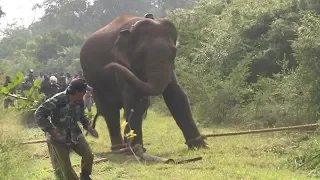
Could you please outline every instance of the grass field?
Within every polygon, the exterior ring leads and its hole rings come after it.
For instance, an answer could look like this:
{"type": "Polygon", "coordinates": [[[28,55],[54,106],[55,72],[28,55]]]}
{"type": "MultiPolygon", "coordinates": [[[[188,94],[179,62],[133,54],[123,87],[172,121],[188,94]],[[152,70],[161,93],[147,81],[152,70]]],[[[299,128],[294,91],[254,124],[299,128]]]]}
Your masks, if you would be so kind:
{"type": "MultiPolygon", "coordinates": [[[[208,179],[275,179],[288,180],[315,179],[316,172],[306,169],[296,169],[294,158],[303,155],[311,144],[318,145],[317,136],[312,134],[292,132],[270,133],[224,137],[219,137],[211,138],[207,140],[211,148],[206,150],[190,151],[188,153],[182,134],[172,118],[160,116],[150,110],[148,116],[143,125],[144,141],[148,152],[155,155],[176,159],[190,157],[202,156],[203,160],[191,163],[176,165],[148,163],[142,162],[140,164],[132,157],[125,157],[122,155],[102,155],[106,152],[110,150],[110,143],[104,119],[100,118],[97,123],[97,129],[100,134],[98,140],[88,135],[87,139],[91,146],[96,158],[101,157],[108,157],[109,161],[94,165],[93,170],[92,178],[97,180],[112,179],[131,179],[148,180],[167,179],[174,180],[199,179],[203,180],[208,179]]],[[[46,144],[14,145],[18,142],[35,139],[43,139],[43,134],[39,128],[27,128],[11,114],[5,113],[0,120],[0,179],[9,180],[30,180],[55,179],[52,171],[50,171],[51,166],[46,144]]],[[[232,129],[213,127],[207,128],[201,127],[201,133],[223,132],[236,130],[232,129]]],[[[76,154],[71,155],[73,164],[80,163],[80,159],[76,154]]],[[[80,173],[79,168],[75,168],[76,172],[80,173]]]]}

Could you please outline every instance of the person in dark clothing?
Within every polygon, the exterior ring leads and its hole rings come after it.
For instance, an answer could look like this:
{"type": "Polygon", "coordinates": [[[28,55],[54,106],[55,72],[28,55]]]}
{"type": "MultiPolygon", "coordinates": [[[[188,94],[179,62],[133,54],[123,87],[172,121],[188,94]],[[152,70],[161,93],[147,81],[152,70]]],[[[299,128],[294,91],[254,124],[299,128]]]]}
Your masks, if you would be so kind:
{"type": "Polygon", "coordinates": [[[61,92],[65,90],[68,86],[66,82],[66,77],[65,76],[61,76],[58,80],[59,92],[61,92]]]}
{"type": "Polygon", "coordinates": [[[71,83],[72,77],[70,73],[66,73],[66,84],[69,85],[70,81],[71,83]]]}
{"type": "MultiPolygon", "coordinates": [[[[14,106],[14,100],[8,96],[4,99],[4,108],[6,109],[10,106],[14,106]]],[[[3,86],[6,87],[8,87],[9,83],[12,83],[10,76],[6,76],[5,78],[5,82],[3,86]]],[[[9,91],[11,94],[15,94],[15,88],[13,88],[9,91]]]]}
{"type": "Polygon", "coordinates": [[[84,113],[83,97],[87,89],[87,85],[83,79],[74,79],[65,91],[58,93],[41,104],[37,109],[34,116],[36,122],[41,129],[41,130],[45,132],[49,146],[49,152],[54,153],[49,155],[54,156],[54,157],[58,163],[64,177],[68,180],[78,179],[77,175],[73,169],[70,161],[69,152],[73,150],[82,157],[80,179],[83,180],[91,180],[90,175],[92,171],[93,159],[93,154],[87,142],[84,137],[80,128],[77,122],[81,122],[84,129],[88,131],[93,137],[98,137],[98,134],[96,130],[92,128],[87,118],[84,113]],[[51,120],[48,120],[50,116],[51,120]]]}
{"type": "Polygon", "coordinates": [[[46,94],[46,92],[48,92],[47,88],[50,86],[48,86],[49,84],[49,77],[46,75],[44,75],[44,79],[41,83],[40,88],[40,92],[46,94]]]}
{"type": "Polygon", "coordinates": [[[33,83],[35,79],[35,78],[33,74],[33,69],[30,69],[29,72],[28,77],[27,75],[27,80],[31,82],[33,85],[33,83]]]}
{"type": "Polygon", "coordinates": [[[44,76],[43,72],[40,72],[39,77],[42,81],[44,80],[44,76]]]}
{"type": "Polygon", "coordinates": [[[46,98],[49,98],[57,93],[58,93],[58,87],[57,83],[53,82],[50,82],[49,78],[46,74],[44,77],[44,79],[41,83],[40,88],[40,92],[44,94],[45,94],[46,98]]]}

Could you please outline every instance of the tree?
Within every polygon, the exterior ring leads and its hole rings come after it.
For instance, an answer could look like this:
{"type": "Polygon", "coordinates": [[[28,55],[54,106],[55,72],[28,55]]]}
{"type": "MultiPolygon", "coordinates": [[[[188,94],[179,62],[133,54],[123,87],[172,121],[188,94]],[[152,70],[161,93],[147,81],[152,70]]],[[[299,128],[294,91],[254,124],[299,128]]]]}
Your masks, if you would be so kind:
{"type": "Polygon", "coordinates": [[[65,55],[59,53],[64,50],[64,48],[75,46],[79,46],[83,43],[84,37],[83,35],[74,31],[55,28],[48,33],[41,35],[35,38],[35,44],[34,50],[35,48],[34,56],[40,61],[38,62],[46,63],[51,59],[56,59],[60,57],[65,55]]]}
{"type": "Polygon", "coordinates": [[[197,0],[152,0],[151,3],[154,7],[154,8],[158,9],[158,12],[156,12],[159,16],[163,17],[166,16],[166,11],[171,11],[177,8],[185,8],[192,7],[196,1],[197,0]]]}

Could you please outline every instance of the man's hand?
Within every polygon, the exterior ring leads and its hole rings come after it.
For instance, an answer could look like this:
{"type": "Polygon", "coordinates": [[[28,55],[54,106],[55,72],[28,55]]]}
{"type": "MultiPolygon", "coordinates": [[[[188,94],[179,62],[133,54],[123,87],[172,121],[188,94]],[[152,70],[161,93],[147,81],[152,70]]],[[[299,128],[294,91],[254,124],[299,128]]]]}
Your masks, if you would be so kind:
{"type": "Polygon", "coordinates": [[[53,141],[60,143],[65,143],[65,137],[60,134],[56,128],[55,128],[49,133],[51,136],[53,141]]]}
{"type": "Polygon", "coordinates": [[[90,126],[89,126],[87,130],[93,137],[98,138],[99,136],[98,132],[90,126]]]}
{"type": "Polygon", "coordinates": [[[54,128],[52,132],[48,133],[54,138],[56,138],[60,136],[60,134],[56,128],[54,128]]]}

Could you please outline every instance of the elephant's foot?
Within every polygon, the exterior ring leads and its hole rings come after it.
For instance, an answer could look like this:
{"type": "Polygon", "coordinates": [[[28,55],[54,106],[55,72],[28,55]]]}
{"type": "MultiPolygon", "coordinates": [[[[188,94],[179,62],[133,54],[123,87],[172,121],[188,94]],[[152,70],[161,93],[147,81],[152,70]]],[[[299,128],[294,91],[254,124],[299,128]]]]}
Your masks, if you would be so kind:
{"type": "Polygon", "coordinates": [[[112,143],[111,149],[112,151],[116,151],[127,147],[127,144],[124,142],[122,137],[121,136],[119,137],[111,137],[111,145],[112,143]]]}
{"type": "Polygon", "coordinates": [[[185,144],[187,144],[189,150],[194,150],[202,148],[206,149],[210,147],[208,145],[205,141],[205,137],[203,136],[199,136],[199,137],[192,139],[186,141],[185,144]]]}
{"type": "Polygon", "coordinates": [[[112,151],[118,151],[119,150],[127,147],[127,144],[115,144],[117,145],[112,145],[111,148],[112,151]]]}

